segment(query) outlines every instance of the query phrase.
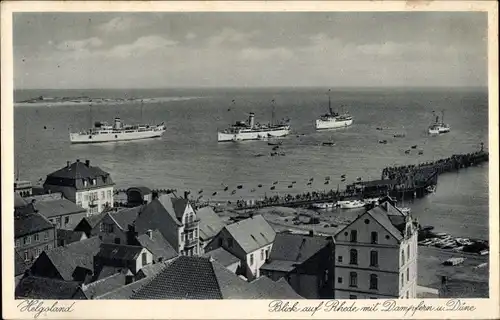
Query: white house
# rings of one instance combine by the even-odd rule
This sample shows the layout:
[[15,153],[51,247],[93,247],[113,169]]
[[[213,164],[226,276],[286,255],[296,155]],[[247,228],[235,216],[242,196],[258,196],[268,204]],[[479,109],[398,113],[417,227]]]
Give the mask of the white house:
[[417,251],[418,223],[408,214],[404,214],[394,206],[391,199],[388,199],[377,206],[368,210],[335,235],[336,246],[335,251],[335,299],[365,299],[416,298],[417,278]]
[[88,215],[93,215],[102,212],[105,207],[113,207],[114,202],[113,197],[114,182],[112,180],[110,174],[102,170],[98,167],[90,166],[90,161],[86,159],[85,164],[77,160],[72,164],[68,161],[66,167],[60,169],[48,175],[43,185],[44,191],[48,193],[61,192],[65,198],[75,203],[80,207],[86,209]]
[[269,256],[276,234],[272,227],[269,224],[260,214],[241,221],[225,226],[212,240],[206,247],[204,251],[208,252],[217,248],[221,247],[240,259],[241,263],[241,269],[238,273],[244,276],[250,281],[260,277],[260,268],[266,261]]

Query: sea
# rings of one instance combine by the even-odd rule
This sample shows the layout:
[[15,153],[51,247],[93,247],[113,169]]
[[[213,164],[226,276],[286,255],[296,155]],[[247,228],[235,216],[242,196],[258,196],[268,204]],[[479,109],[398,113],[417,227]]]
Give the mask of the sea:
[[[328,89],[324,88],[185,88],[179,89],[83,90],[15,90],[15,102],[39,97],[71,97],[157,99],[142,104],[138,100],[128,103],[57,105],[16,105],[14,111],[15,166],[20,178],[40,185],[48,174],[65,166],[67,161],[86,160],[110,173],[118,189],[136,186],[177,190],[178,194],[189,191],[192,198],[209,201],[229,201],[258,199],[267,196],[292,194],[341,188],[359,178],[366,180],[380,179],[382,168],[389,166],[415,164],[479,150],[481,142],[488,147],[488,89],[464,88],[382,88],[360,88],[335,89],[330,92],[332,109],[348,111],[354,118],[353,126],[336,130],[316,131],[313,124],[315,119],[328,111]],[[422,199],[405,199],[403,205],[410,207],[421,224],[434,226],[436,230],[457,236],[488,239],[489,227],[488,164],[440,176],[436,192]],[[97,144],[71,145],[68,132],[88,129],[95,121],[112,121],[119,116],[127,124],[165,122],[167,130],[163,137],[155,139]],[[238,121],[246,120],[250,112],[255,113],[255,122],[266,123],[271,121],[274,108],[275,119],[289,118],[293,132],[284,139],[281,149],[285,156],[270,156],[271,148],[266,141],[217,142],[217,132]],[[450,133],[434,137],[427,135],[426,129],[442,111],[451,129]],[[343,210],[329,214],[354,215],[356,211]],[[325,141],[335,141],[335,146],[320,146]],[[405,133],[405,138],[394,138],[395,133]],[[387,140],[387,144],[380,144],[378,140]],[[346,175],[346,181],[341,181],[341,175]],[[269,189],[276,181],[275,190]],[[314,183],[306,185],[312,177]]]

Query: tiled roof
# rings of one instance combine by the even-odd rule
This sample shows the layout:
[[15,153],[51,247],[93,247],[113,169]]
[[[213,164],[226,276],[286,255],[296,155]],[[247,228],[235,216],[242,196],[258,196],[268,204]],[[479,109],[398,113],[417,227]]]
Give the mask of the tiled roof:
[[266,220],[261,215],[257,215],[247,219],[225,226],[226,229],[246,253],[252,252],[266,245],[270,244],[274,241],[276,233]]
[[199,257],[180,256],[169,263],[164,268],[130,298],[135,299],[216,299],[239,298],[243,299],[247,297],[251,294],[249,284],[218,263],[207,258]]
[[16,210],[14,214],[14,220],[15,238],[18,238],[35,233],[54,228],[54,226],[43,216],[35,212],[30,212],[29,207],[31,206],[28,206],[23,209]]
[[133,225],[134,222],[138,216],[141,209],[140,205],[139,207],[127,208],[122,209],[115,212],[109,212],[109,214],[112,218],[118,225],[118,226],[121,230],[128,231],[128,229],[129,225]]
[[57,229],[57,240],[59,241],[63,239],[65,244],[69,244],[74,242],[81,241],[83,236],[84,240],[86,237],[85,233],[81,231],[76,231],[61,229]]
[[166,260],[172,259],[178,255],[176,250],[172,246],[163,236],[158,230],[153,230],[151,239],[147,234],[143,234],[137,237],[137,240],[141,246],[147,249],[152,253],[155,260],[159,258]]
[[224,266],[227,267],[231,265],[240,261],[240,259],[235,256],[221,247],[217,248],[217,249],[207,252],[202,256],[206,257],[210,257],[212,258],[219,263]]
[[102,295],[96,298],[96,299],[107,300],[129,300],[134,293],[140,289],[143,285],[147,284],[150,280],[149,278],[144,278],[140,280],[139,280],[127,285],[123,286],[108,293]]
[[28,276],[21,280],[15,290],[15,296],[21,298],[44,299],[80,299],[83,297],[76,296],[81,289],[80,288],[79,283],[71,281],[65,281],[49,278],[36,277],[32,276]]
[[89,299],[93,299],[117,289],[125,285],[126,277],[125,273],[119,272],[121,273],[116,273],[108,277],[104,278],[83,286],[83,292]]
[[15,276],[22,275],[29,267],[24,260],[17,250],[15,250]]
[[102,257],[107,259],[120,260],[125,260],[127,261],[136,259],[144,248],[141,246],[136,246],[116,244],[101,243],[99,252],[96,255],[96,257]]
[[256,293],[255,299],[303,299],[303,297],[296,293],[286,280],[282,278],[276,282],[272,280],[265,276],[263,276],[255,280],[250,283],[255,289]]
[[226,225],[219,216],[215,212],[211,207],[207,206],[199,209],[196,211],[196,215],[199,220],[199,237],[204,241],[212,238],[219,233],[221,229]]
[[122,273],[126,274],[130,272],[131,272],[128,268],[120,266],[116,266],[104,265],[103,266],[99,266],[94,272],[93,281],[96,281],[104,279],[109,277],[118,273]]
[[86,212],[86,209],[78,206],[74,203],[69,200],[65,199],[60,199],[59,200],[55,200],[37,201],[34,206],[39,213],[48,218],[51,218],[57,216],[72,214]]
[[267,270],[274,271],[289,272],[293,271],[296,267],[296,262],[292,261],[276,260],[270,260],[264,264],[259,268],[262,270]]
[[48,177],[68,179],[95,178],[101,176],[106,176],[110,175],[96,166],[88,166],[83,162],[77,161],[68,166],[70,167],[66,166],[54,172],[49,174]]
[[150,264],[145,266],[139,270],[139,273],[141,273],[145,276],[143,277],[151,277],[155,275],[165,267],[165,264],[161,263],[156,263],[154,264]]
[[99,251],[101,242],[98,237],[93,237],[81,241],[75,242],[65,246],[61,246],[44,252],[41,254],[46,254],[60,274],[64,280],[72,280],[74,271],[78,267],[87,269],[93,271],[93,258]]
[[329,241],[327,237],[313,235],[313,236],[308,235],[285,233],[277,233],[269,258],[272,262],[274,260],[291,261],[298,264],[302,263],[310,258],[328,245]]

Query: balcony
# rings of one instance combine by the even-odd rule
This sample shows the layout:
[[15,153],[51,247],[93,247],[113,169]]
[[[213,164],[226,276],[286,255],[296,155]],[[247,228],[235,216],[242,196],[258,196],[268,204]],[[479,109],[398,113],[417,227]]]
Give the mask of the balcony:
[[195,229],[198,225],[199,219],[197,219],[191,222],[188,222],[184,223],[184,229],[186,230],[190,230]]
[[194,239],[186,239],[185,242],[185,247],[188,248],[196,246],[198,243],[198,239],[196,238],[192,238]]

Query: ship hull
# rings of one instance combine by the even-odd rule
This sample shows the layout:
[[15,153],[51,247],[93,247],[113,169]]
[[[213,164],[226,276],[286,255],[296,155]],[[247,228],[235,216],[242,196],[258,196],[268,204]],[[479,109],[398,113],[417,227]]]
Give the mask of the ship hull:
[[351,118],[351,120],[339,121],[326,121],[319,119],[318,118],[315,122],[315,127],[317,130],[330,129],[341,128],[346,127],[352,125],[353,121]]
[[429,129],[428,132],[430,135],[437,135],[446,133],[450,132],[450,129],[448,128],[444,128],[442,129]]
[[288,135],[291,129],[282,128],[284,129],[279,129],[266,131],[244,132],[234,133],[230,133],[218,132],[218,142],[231,142],[235,141],[254,140],[261,140],[266,138],[270,136],[273,137],[282,137]]
[[138,140],[154,138],[162,136],[166,129],[155,129],[148,131],[121,132],[110,133],[90,134],[70,133],[70,142],[73,144],[79,144],[102,143],[106,142],[127,141]]

